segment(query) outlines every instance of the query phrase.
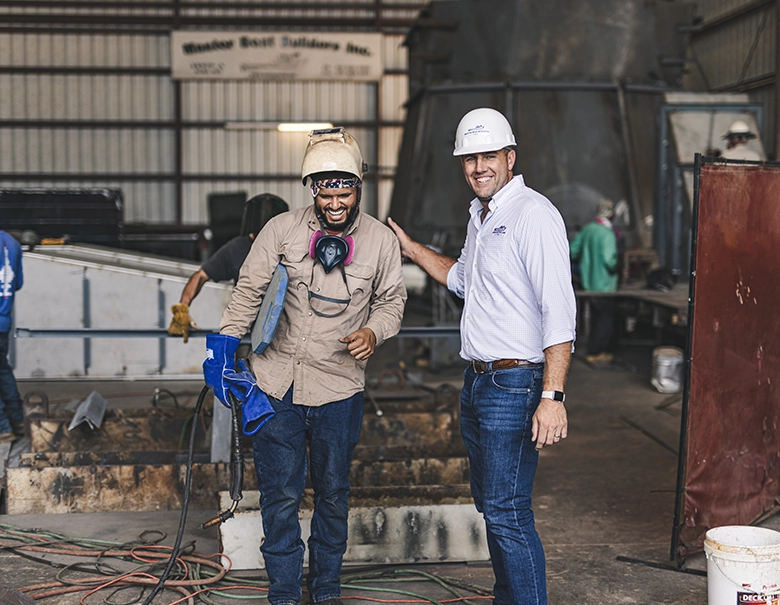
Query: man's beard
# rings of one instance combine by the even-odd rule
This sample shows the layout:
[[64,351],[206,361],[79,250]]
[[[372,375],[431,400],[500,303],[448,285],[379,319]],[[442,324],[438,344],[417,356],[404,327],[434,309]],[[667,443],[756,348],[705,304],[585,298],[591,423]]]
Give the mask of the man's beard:
[[344,222],[337,224],[330,223],[328,219],[327,213],[321,211],[315,202],[315,212],[322,226],[329,231],[342,232],[349,228],[354,221],[359,210],[359,203],[354,206],[348,211]]

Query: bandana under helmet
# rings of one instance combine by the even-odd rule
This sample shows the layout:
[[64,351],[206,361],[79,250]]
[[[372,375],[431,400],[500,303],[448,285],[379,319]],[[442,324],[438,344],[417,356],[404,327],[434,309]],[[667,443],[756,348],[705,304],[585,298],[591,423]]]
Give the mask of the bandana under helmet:
[[[362,180],[350,175],[348,178],[336,178],[310,179],[310,187],[314,200],[322,189],[329,189],[352,188],[356,188],[356,204],[349,216],[342,232],[346,232],[356,219],[359,210],[362,193]],[[314,207],[315,213],[323,231],[325,231],[326,219],[324,215],[315,202]]]

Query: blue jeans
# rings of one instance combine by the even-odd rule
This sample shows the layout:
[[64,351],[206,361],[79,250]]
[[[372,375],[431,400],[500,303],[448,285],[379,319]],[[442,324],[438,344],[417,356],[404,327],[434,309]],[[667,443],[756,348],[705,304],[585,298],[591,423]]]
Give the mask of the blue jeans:
[[24,422],[22,402],[17,386],[13,371],[8,360],[9,348],[9,332],[0,332],[0,433],[7,433],[12,432],[12,425],[18,425]]
[[534,525],[534,517],[531,508],[531,493],[539,455],[531,439],[532,418],[540,402],[544,368],[541,364],[483,373],[476,373],[470,366],[466,369],[461,401],[461,431],[469,455],[471,491],[478,511],[484,514],[487,540],[495,577],[494,605],[547,605],[544,551]]
[[277,414],[253,436],[254,459],[258,480],[263,527],[265,538],[260,547],[270,582],[268,601],[273,605],[296,605],[301,597],[304,549],[298,515],[309,462],[311,482],[314,492],[314,510],[309,541],[309,569],[306,580],[312,601],[316,603],[340,596],[340,580],[342,560],[347,540],[349,473],[352,456],[360,435],[365,397],[361,391],[347,399],[315,407],[292,404],[292,386],[281,400],[268,397]]

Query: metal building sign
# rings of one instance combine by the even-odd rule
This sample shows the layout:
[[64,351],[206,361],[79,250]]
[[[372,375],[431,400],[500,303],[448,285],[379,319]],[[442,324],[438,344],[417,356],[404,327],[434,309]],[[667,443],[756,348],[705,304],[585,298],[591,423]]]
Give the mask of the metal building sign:
[[383,73],[382,53],[382,35],[377,33],[314,32],[257,32],[173,31],[171,39],[171,52],[172,78],[179,79],[259,80],[286,80],[377,81]]

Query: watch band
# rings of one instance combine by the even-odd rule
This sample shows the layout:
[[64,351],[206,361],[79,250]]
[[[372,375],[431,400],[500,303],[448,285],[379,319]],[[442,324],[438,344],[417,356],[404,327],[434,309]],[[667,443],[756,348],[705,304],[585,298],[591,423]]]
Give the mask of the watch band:
[[545,398],[550,399],[563,403],[565,400],[565,396],[564,392],[560,391],[542,391],[541,398]]

